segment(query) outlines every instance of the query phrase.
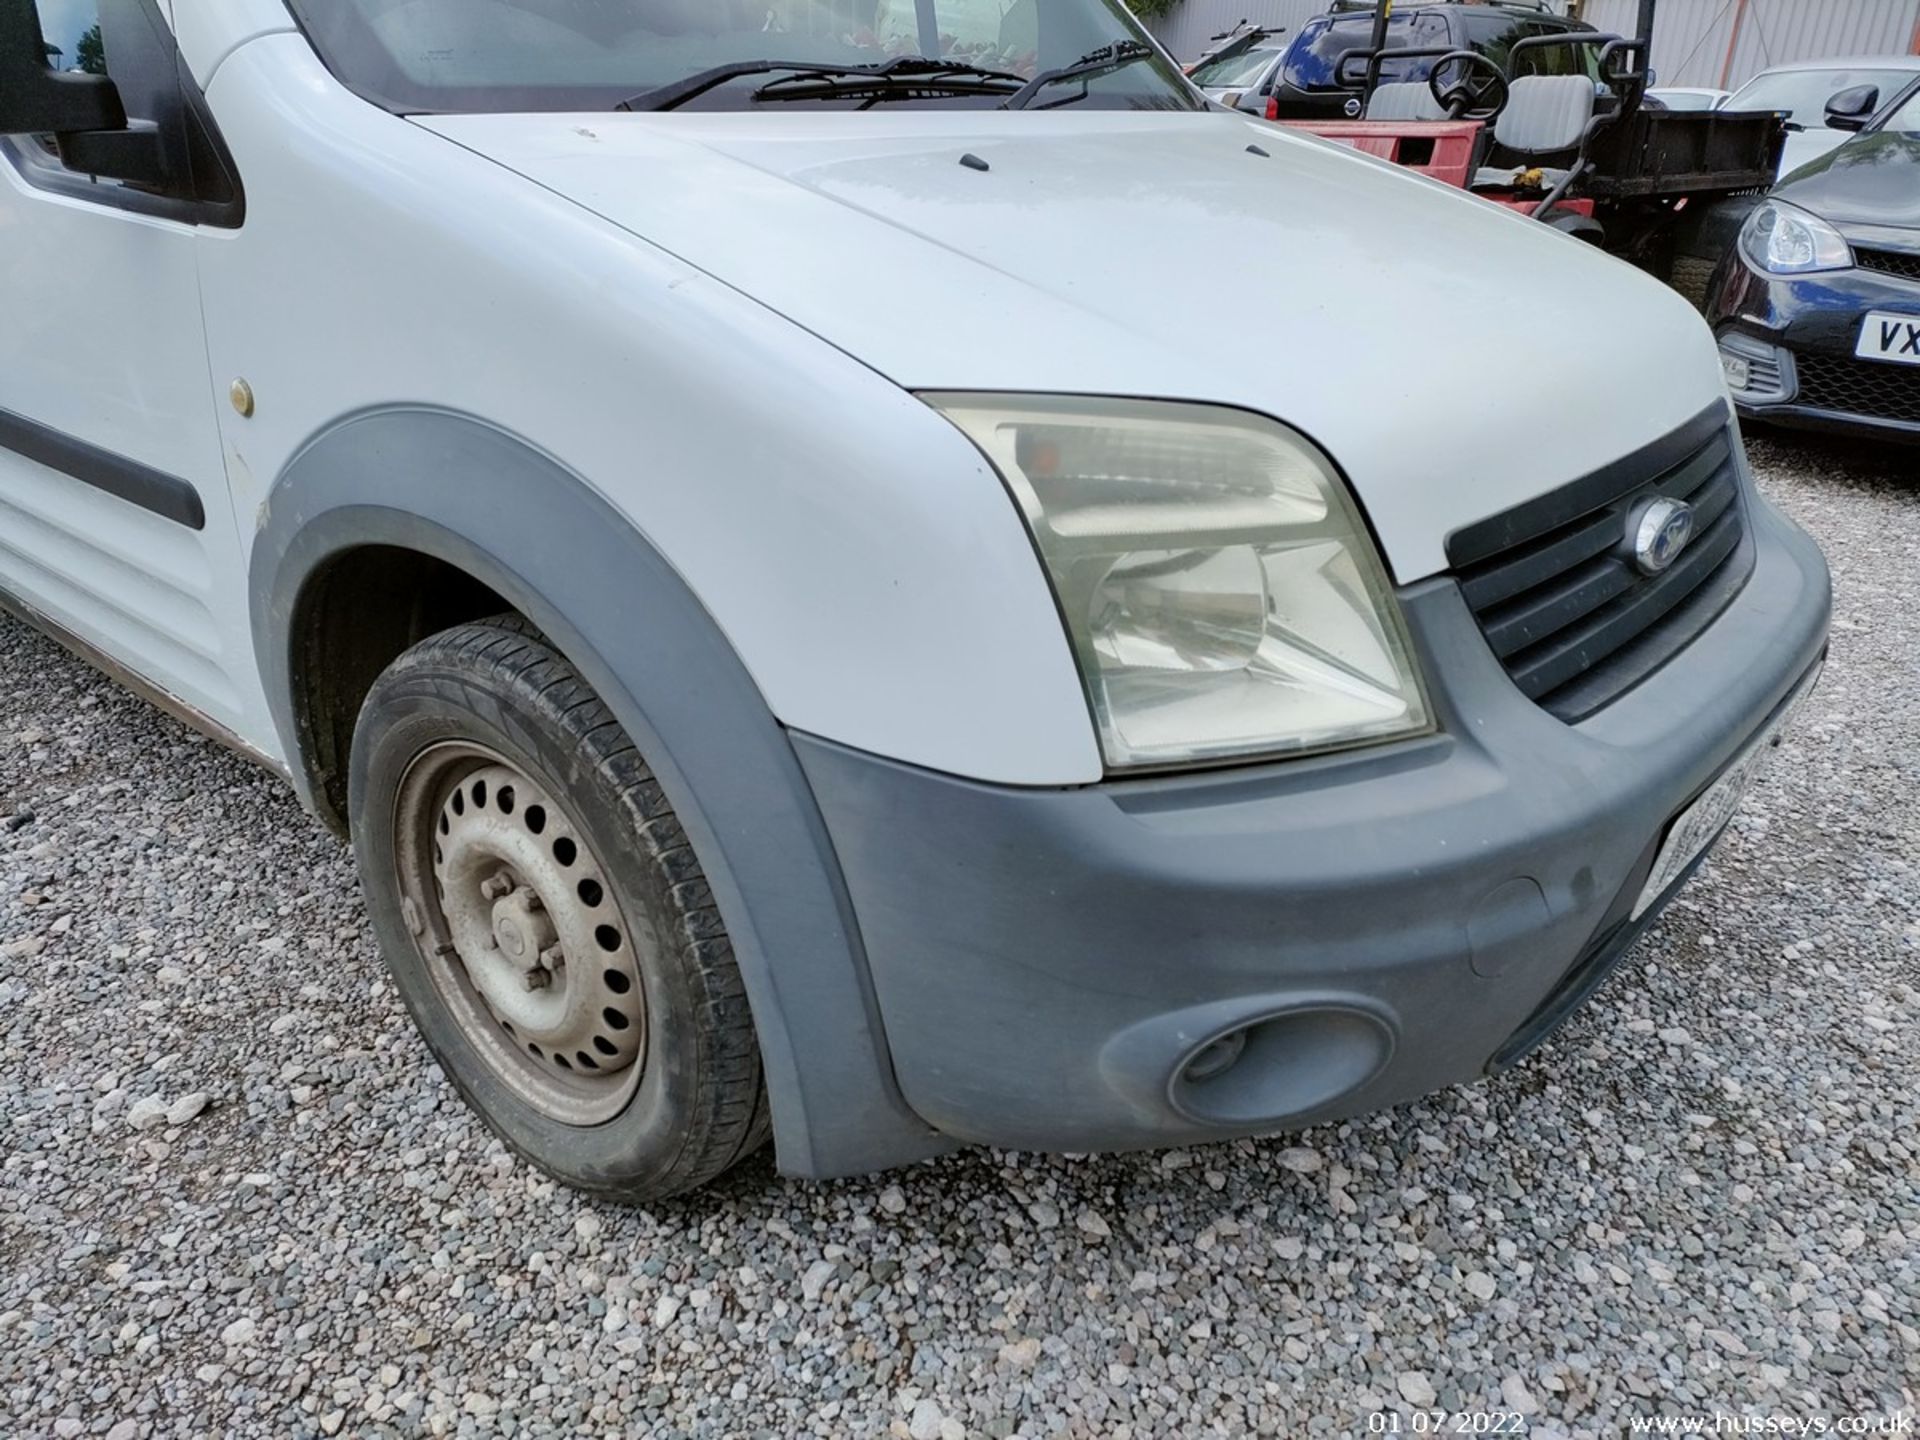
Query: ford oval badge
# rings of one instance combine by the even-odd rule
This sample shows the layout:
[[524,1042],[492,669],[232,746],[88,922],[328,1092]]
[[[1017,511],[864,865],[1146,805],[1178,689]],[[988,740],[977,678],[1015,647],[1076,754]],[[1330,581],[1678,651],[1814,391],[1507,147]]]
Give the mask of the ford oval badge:
[[1665,498],[1657,498],[1634,516],[1629,534],[1634,562],[1644,575],[1653,576],[1663,573],[1672,566],[1693,538],[1695,527],[1695,516],[1692,507],[1683,502]]

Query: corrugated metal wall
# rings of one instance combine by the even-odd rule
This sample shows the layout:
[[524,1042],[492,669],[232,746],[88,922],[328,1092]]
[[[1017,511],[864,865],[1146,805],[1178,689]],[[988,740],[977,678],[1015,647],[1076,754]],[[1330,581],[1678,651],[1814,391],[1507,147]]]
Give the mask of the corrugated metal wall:
[[[1656,23],[1654,64],[1661,84],[1734,88],[1768,67],[1799,59],[1910,53],[1920,35],[1920,0],[1724,0],[1663,0]],[[1599,29],[1627,33],[1634,26],[1638,0],[1589,0],[1585,17]]]
[[[1661,84],[1734,87],[1764,69],[1793,59],[1912,52],[1920,42],[1920,0],[1662,0],[1656,26],[1654,63]],[[1190,62],[1209,49],[1209,37],[1244,19],[1294,28],[1327,7],[1321,0],[1185,0],[1171,15],[1151,26],[1177,57]],[[1600,29],[1629,34],[1634,26],[1638,0],[1587,0],[1586,18]]]
[[1920,0],[1820,0],[1817,4],[1785,3],[1781,0],[1751,0],[1734,55],[1732,73],[1736,84],[1768,67],[1790,59],[1910,52],[1920,35]]
[[[1653,64],[1659,84],[1719,88],[1739,0],[1661,0],[1655,23]],[[1638,0],[1588,0],[1583,17],[1601,31],[1631,35],[1637,23]],[[1830,0],[1789,0],[1799,8],[1824,9]]]

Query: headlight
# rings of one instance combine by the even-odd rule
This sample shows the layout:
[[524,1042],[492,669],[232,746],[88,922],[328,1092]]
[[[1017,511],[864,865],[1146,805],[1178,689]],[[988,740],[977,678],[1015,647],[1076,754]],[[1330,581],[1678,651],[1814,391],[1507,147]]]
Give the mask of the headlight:
[[1816,215],[1781,201],[1771,200],[1758,207],[1742,231],[1742,247],[1748,259],[1761,270],[1778,275],[1793,275],[1852,268],[1854,260],[1849,244],[1836,228]]
[[971,438],[1006,480],[1024,512],[1060,603],[1110,766],[1157,766],[1322,750],[1425,731],[1429,715],[1389,583],[1364,524],[1328,460],[1304,438],[1276,422],[1238,411],[1191,405],[1106,399],[938,395],[923,397]]

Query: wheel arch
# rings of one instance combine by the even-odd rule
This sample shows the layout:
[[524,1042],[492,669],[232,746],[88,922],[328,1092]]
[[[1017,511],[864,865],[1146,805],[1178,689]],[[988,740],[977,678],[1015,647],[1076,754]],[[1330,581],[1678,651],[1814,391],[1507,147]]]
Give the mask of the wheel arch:
[[[399,636],[478,604],[513,609],[539,627],[592,685],[648,759],[699,853],[733,943],[762,1048],[781,1169],[816,1177],[871,1171],[954,1148],[907,1107],[896,1086],[856,924],[825,827],[790,742],[726,637],[666,558],[593,487],[540,448],[475,417],[424,407],[393,407],[346,416],[306,443],[278,478],[261,513],[248,575],[255,650],[267,697],[303,802],[339,829],[346,823],[335,780],[341,712],[352,700],[368,663]],[[316,638],[354,632],[317,625],[345,579],[354,612],[376,627],[345,655],[314,653]],[[351,584],[371,555],[400,562],[414,578],[394,592],[412,611],[383,610],[380,591]],[[454,604],[420,596],[421,575],[460,587]],[[336,685],[314,679],[331,664],[347,669]]]

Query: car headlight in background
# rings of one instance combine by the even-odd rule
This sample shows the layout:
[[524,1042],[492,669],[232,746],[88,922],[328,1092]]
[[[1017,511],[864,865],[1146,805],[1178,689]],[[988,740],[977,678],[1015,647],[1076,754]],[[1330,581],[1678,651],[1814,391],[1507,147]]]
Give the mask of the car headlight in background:
[[923,397],[972,439],[1008,483],[1023,510],[1060,602],[1110,767],[1163,766],[1324,750],[1424,732],[1431,721],[1390,584],[1356,507],[1327,459],[1305,438],[1273,421],[1241,411],[1176,403],[1090,398],[931,395]]
[[1761,270],[1777,275],[1796,275],[1851,268],[1855,262],[1849,243],[1834,226],[1814,214],[1778,200],[1769,200],[1757,208],[1742,231],[1741,244],[1748,259]]

